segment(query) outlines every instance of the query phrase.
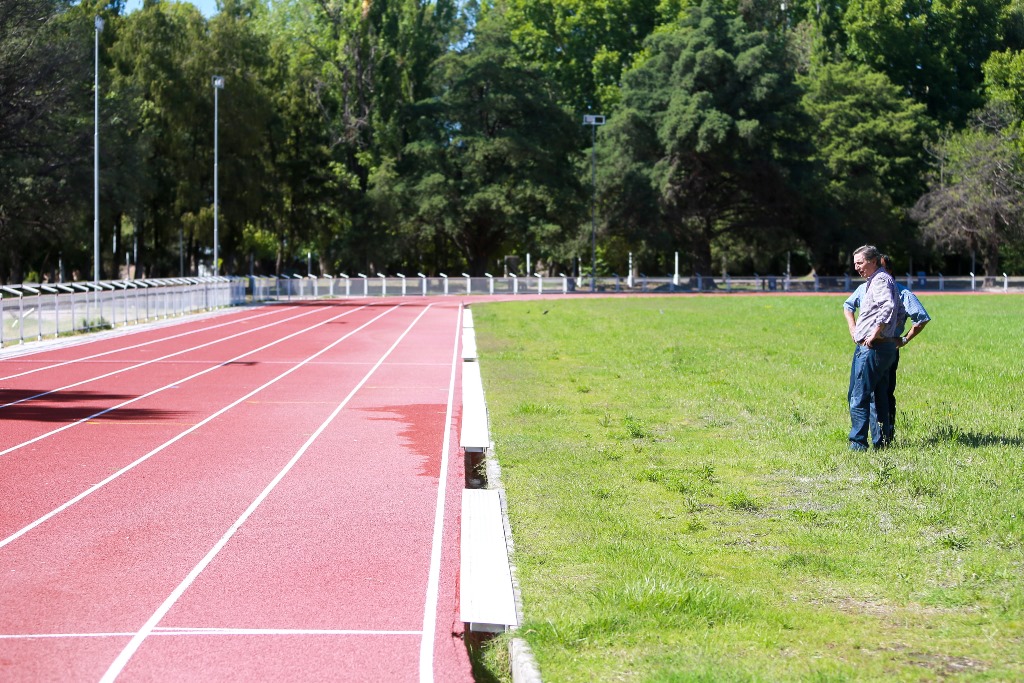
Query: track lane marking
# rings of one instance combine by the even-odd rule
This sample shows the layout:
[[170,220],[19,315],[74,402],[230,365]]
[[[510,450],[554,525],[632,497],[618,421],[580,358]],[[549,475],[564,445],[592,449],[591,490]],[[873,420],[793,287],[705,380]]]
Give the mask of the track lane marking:
[[[309,629],[251,629],[208,627],[156,627],[150,635],[155,636],[200,636],[241,635],[245,636],[264,635],[320,635],[343,636],[391,635],[410,636],[422,635],[422,631],[414,630]],[[98,632],[94,633],[57,633],[35,634],[0,634],[0,640],[65,639],[92,638],[131,638],[137,634],[132,632]]]
[[[77,387],[125,372],[163,361],[176,356],[194,351],[255,332],[298,319],[316,313],[316,308],[294,316],[263,325],[249,330],[245,330],[226,337],[181,350],[155,359],[141,362],[81,381],[3,404],[0,404],[0,410],[63,391]],[[238,359],[233,359],[227,363],[233,362]]]
[[367,307],[363,306],[353,309],[281,338],[228,360],[181,379],[176,380],[170,383],[134,398],[97,412],[61,427],[39,435],[29,440],[0,451],[0,457],[81,424],[87,423],[109,413],[169,389],[179,388],[180,385],[206,374],[231,364],[241,359],[276,345],[291,338],[322,326],[342,317],[349,315]]
[[[296,307],[287,307],[273,311],[269,311],[227,322],[181,333],[167,337],[163,337],[127,347],[122,347],[108,351],[37,368],[12,375],[0,377],[0,381],[10,380],[27,375],[72,364],[84,362],[112,354],[143,347],[149,345],[207,331],[213,330],[230,325],[251,321],[277,312],[290,310]],[[39,349],[36,353],[44,353],[53,349]],[[84,341],[83,345],[89,343],[96,343],[101,340]],[[17,358],[20,362],[25,356],[18,356]]]
[[178,600],[226,545],[233,536],[258,508],[344,408],[432,306],[427,305],[384,354],[300,448],[284,467],[231,526],[210,550],[171,593],[115,659],[101,679],[99,683],[112,683],[123,670],[126,665],[148,636],[152,634],[159,623]]
[[[53,510],[0,541],[0,550],[4,547],[101,488],[144,462],[150,458],[251,397],[302,367],[311,359],[324,353],[399,307],[395,306],[348,333],[310,357],[216,412],[188,429],[183,431],[149,452]],[[362,308],[340,314],[348,315]]]
[[447,476],[451,438],[455,381],[459,358],[459,340],[463,309],[460,304],[456,320],[456,324],[445,418],[445,427],[440,466],[440,471],[428,576],[419,660],[419,680],[423,683],[432,683],[434,679],[433,670],[433,659],[435,644],[437,611],[439,596],[439,587],[447,482]]

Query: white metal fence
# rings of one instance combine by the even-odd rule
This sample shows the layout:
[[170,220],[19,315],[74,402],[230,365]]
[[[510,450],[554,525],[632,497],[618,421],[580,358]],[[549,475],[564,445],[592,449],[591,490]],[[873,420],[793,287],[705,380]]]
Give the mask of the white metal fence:
[[[179,278],[56,284],[0,286],[0,346],[93,330],[106,329],[251,302],[306,300],[321,298],[416,297],[440,295],[544,295],[594,291],[602,293],[654,293],[851,292],[861,281],[847,276],[794,278],[782,275],[761,275],[738,277],[693,275],[687,278],[638,276],[633,278],[614,275],[596,278],[521,276],[390,276],[321,277]],[[915,291],[955,291],[1024,292],[1024,277],[983,278],[979,276],[949,277],[938,275],[900,276],[897,281]]]
[[182,278],[74,283],[9,285],[0,288],[0,346],[100,329],[109,329],[117,326],[138,323],[244,303],[247,298],[246,289],[247,279],[212,278]]
[[[761,292],[792,293],[811,292],[852,292],[862,280],[848,276],[816,276],[797,278],[781,275],[761,275],[734,277],[727,275],[721,276],[694,275],[687,278],[637,276],[632,278],[615,275],[596,278],[592,283],[590,277],[494,276],[480,277],[460,276],[391,276],[257,277],[251,278],[250,290],[254,301],[305,299],[324,297],[364,297],[454,295],[537,295],[595,291],[605,293]],[[897,277],[898,282],[915,291],[1024,291],[1024,277],[984,278],[980,276],[950,277],[918,274]]]

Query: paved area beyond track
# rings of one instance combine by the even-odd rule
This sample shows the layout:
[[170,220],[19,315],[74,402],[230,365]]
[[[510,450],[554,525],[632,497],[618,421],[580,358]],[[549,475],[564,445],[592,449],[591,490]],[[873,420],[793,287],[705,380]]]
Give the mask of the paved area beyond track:
[[461,303],[449,299],[314,302],[249,309],[78,343],[0,356],[0,681],[472,681],[457,608],[459,497],[465,476],[458,441]]

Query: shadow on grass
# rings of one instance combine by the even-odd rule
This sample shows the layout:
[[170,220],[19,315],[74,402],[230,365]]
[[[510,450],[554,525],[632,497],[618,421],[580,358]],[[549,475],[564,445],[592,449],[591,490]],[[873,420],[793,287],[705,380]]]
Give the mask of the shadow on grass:
[[944,425],[933,430],[931,434],[923,439],[924,445],[933,446],[944,444],[953,444],[973,448],[992,446],[1005,446],[1020,447],[1024,446],[1024,438],[1017,436],[1009,436],[1001,434],[988,434],[962,430],[954,425]]

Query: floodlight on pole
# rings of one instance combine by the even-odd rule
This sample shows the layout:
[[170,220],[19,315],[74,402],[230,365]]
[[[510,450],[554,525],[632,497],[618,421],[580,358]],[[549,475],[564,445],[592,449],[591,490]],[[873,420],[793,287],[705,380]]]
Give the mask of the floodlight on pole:
[[100,275],[99,237],[99,95],[99,35],[104,27],[104,20],[97,15],[94,20],[95,32],[94,81],[94,223],[93,266],[94,282],[98,282]]
[[215,101],[214,132],[214,223],[213,250],[213,271],[214,275],[219,275],[219,261],[218,204],[219,196],[218,173],[218,156],[219,152],[218,147],[219,143],[218,138],[219,99],[218,97],[219,91],[223,89],[225,84],[225,77],[216,75],[212,77],[212,84],[214,89]]
[[605,124],[605,116],[599,115],[584,115],[583,120],[583,125],[588,125],[592,127],[592,183],[593,187],[592,206],[592,258],[591,291],[596,291],[596,181],[596,128]]

